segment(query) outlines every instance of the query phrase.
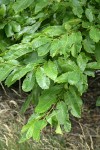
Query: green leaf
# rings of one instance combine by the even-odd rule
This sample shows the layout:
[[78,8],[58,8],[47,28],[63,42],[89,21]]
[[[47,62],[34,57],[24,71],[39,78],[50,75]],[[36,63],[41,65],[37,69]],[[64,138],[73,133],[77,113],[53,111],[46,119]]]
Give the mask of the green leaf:
[[32,124],[31,126],[28,130],[26,134],[26,139],[30,139],[33,135],[34,126]]
[[1,52],[5,52],[5,50],[9,47],[10,43],[10,42],[6,37],[4,40],[4,36],[1,36],[0,39],[0,52],[3,51]]
[[[1,56],[0,58],[0,63],[2,63],[4,62],[4,60]],[[4,64],[0,65],[2,66]]]
[[82,35],[81,32],[73,32],[69,35],[68,40],[68,46],[72,46],[73,44],[77,44],[81,43],[82,39]]
[[22,87],[23,91],[28,92],[32,90],[35,83],[35,77],[34,72],[29,72],[23,82]]
[[15,67],[13,64],[8,64],[10,63],[6,64],[5,66],[5,64],[1,67],[0,68],[0,82],[6,79],[7,77],[10,73]]
[[57,116],[57,117],[59,124],[66,124],[66,120],[68,119],[69,121],[69,117],[68,110],[66,105],[62,100],[60,103],[59,101],[56,108],[58,113]]
[[53,57],[59,54],[61,55],[64,54],[65,56],[66,52],[66,49],[68,36],[69,35],[65,34],[60,37],[62,38],[57,39],[53,39],[53,40],[50,47],[50,56]]
[[82,45],[80,44],[73,44],[70,50],[71,50],[71,53],[73,57],[77,57],[77,54],[81,51]]
[[12,27],[12,26],[9,22],[5,27],[5,32],[7,37],[12,37],[14,34]]
[[37,114],[33,113],[29,119],[27,124],[22,127],[21,133],[23,133],[27,132],[30,127],[33,126],[33,125],[36,120],[42,118]]
[[0,18],[3,17],[7,16],[6,15],[6,8],[5,4],[2,4],[0,7]]
[[61,69],[63,72],[72,71],[78,70],[78,66],[76,64],[73,60],[69,59],[66,60],[65,58],[65,60],[60,58],[58,60],[58,64],[60,65]]
[[50,48],[49,50],[50,44],[51,43],[47,43],[47,44],[41,46],[37,49],[38,55],[39,56],[43,56],[45,55],[49,52]]
[[23,136],[21,141],[27,141],[28,139],[33,137],[33,139],[38,141],[40,138],[40,133],[44,126],[48,123],[55,128],[56,133],[69,132],[71,128],[71,124],[69,118],[69,111],[76,117],[80,117],[81,115],[82,100],[81,99],[82,94],[87,91],[88,85],[88,80],[87,80],[89,76],[94,76],[96,70],[100,70],[100,42],[99,44],[100,36],[100,21],[99,0],[54,0],[0,0],[0,81],[5,83],[5,85],[10,86],[18,80],[22,79],[22,89],[29,94],[23,106],[21,111],[24,113],[32,103],[36,113],[31,116],[27,124],[23,127],[22,132]]
[[83,11],[82,7],[78,6],[80,7],[75,7],[74,5],[73,9],[73,13],[79,17],[80,19],[82,16]]
[[43,68],[42,67],[38,67],[36,73],[36,80],[39,86],[43,89],[48,89],[50,85],[50,81],[48,77],[46,75]]
[[16,69],[15,67],[11,73],[10,73],[5,82],[5,86],[6,85],[9,87],[17,81],[15,80],[12,81],[13,76],[17,73],[15,72],[18,72],[19,68],[17,66]]
[[6,54],[5,54],[3,58],[7,60],[9,60],[13,59],[13,60],[18,58],[24,55],[33,51],[32,47],[30,43],[26,44],[21,44],[23,43],[19,44],[16,44],[9,47],[9,49]]
[[[39,47],[49,43],[51,42],[51,39],[45,36],[41,37],[38,37],[32,40],[32,48],[34,49],[39,48]],[[39,51],[40,53],[40,50]],[[42,53],[42,52],[41,51],[41,53]]]
[[80,72],[78,71],[71,71],[73,72],[68,72],[68,83],[71,85],[76,85],[80,80]]
[[[46,112],[49,108],[50,109],[51,106],[56,103],[57,99],[56,101],[56,95],[61,89],[58,88],[60,87],[54,87],[50,89],[44,91],[42,95],[40,96],[38,105],[36,106],[35,111],[35,112],[40,113]],[[55,90],[55,93],[52,92]]]
[[59,124],[58,124],[55,131],[57,134],[63,134],[61,128]]
[[4,28],[7,23],[8,22],[3,22],[5,23],[0,24],[0,30],[3,29],[4,29]]
[[14,65],[14,69],[11,71],[9,75],[6,79],[5,84],[9,87],[16,82],[16,79],[12,81],[13,76],[19,71],[20,65],[18,61],[16,60],[12,60],[8,61],[9,64],[13,64]]
[[98,0],[94,0],[98,3],[100,3],[100,1]]
[[29,64],[30,62],[30,64],[34,63],[35,67],[36,66],[43,63],[44,61],[43,57],[39,57],[36,51],[35,53],[33,50],[33,52],[26,55],[26,57],[24,57],[23,62],[25,65]]
[[90,22],[82,21],[82,27],[88,29],[91,27],[91,23]]
[[91,70],[88,70],[84,71],[84,75],[85,74],[88,76],[95,77],[95,73],[92,69],[92,72]]
[[59,76],[56,80],[57,83],[64,83],[68,82],[69,84],[74,85],[78,83],[80,79],[80,72],[76,71],[70,71],[68,72],[63,74]]
[[34,140],[39,141],[40,139],[40,133],[43,128],[47,125],[47,122],[44,120],[38,120],[40,117],[37,115],[33,114],[26,125],[24,125],[21,132],[23,133],[26,132],[20,141],[20,143],[24,141],[29,139],[29,138],[33,137]]
[[46,117],[47,122],[51,125],[53,125],[53,119],[57,117],[56,116],[57,113],[54,109],[53,112],[47,116]]
[[57,77],[56,82],[59,83],[64,83],[68,82],[68,73],[63,73],[63,74]]
[[61,25],[57,26],[50,26],[43,30],[43,33],[51,37],[58,36],[59,36],[65,33],[66,31],[63,26],[59,26]]
[[99,43],[100,37],[100,30],[97,28],[93,26],[92,26],[89,33],[90,37],[93,41],[97,43],[98,41]]
[[[62,101],[58,103],[56,108],[57,110],[57,114],[56,115],[58,122],[60,125],[64,125],[64,126],[67,130],[68,133],[71,129],[71,124],[69,124],[69,115],[67,107],[65,103],[65,102]],[[68,125],[67,123],[68,121]]]
[[[31,41],[31,39],[35,38],[34,37],[34,33],[37,31],[41,24],[41,22],[36,22],[36,23],[30,26],[25,26],[25,27],[21,29],[21,31],[16,34],[15,37],[17,39],[18,39],[22,36],[24,35],[22,42],[23,43],[27,43]],[[25,35],[26,35],[26,36],[25,37]]]
[[66,50],[67,43],[68,41],[67,42],[68,38],[68,34],[67,33],[63,35],[62,35],[60,39],[58,41],[59,43],[58,47],[59,45],[59,54],[61,55],[65,55],[65,56],[67,55],[65,54],[70,52]]
[[96,106],[100,106],[100,96],[99,96],[96,101]]
[[12,81],[15,81],[16,79],[16,81],[20,79],[25,75],[32,70],[33,70],[34,66],[34,64],[28,64],[28,65],[20,67],[18,71],[16,72],[12,78]]
[[25,9],[31,5],[34,1],[35,0],[25,0],[23,1],[19,0],[15,0],[17,1],[13,4],[13,8],[16,13],[17,13]]
[[[56,85],[54,86],[50,86],[50,88],[46,90],[45,90],[41,93],[44,95],[55,95],[59,93],[63,90],[63,85]],[[56,92],[53,92],[54,91]]]
[[79,17],[80,19],[82,17],[83,9],[82,10],[82,5],[79,0],[70,0],[70,4],[71,2],[70,7],[71,5],[73,9],[73,13]]
[[9,4],[10,0],[0,0],[0,5],[3,4],[7,4],[5,5]]
[[77,54],[81,51],[82,45],[81,46],[82,37],[81,32],[73,32],[68,36],[66,49],[68,50],[65,50],[71,52],[71,53],[73,57],[77,57]]
[[44,120],[38,120],[34,122],[33,135],[34,136],[32,136],[35,141],[39,141],[40,139],[40,133],[43,128],[47,125],[47,122]]
[[83,40],[83,42],[84,50],[89,53],[94,53],[95,51],[95,44],[93,40],[92,40],[88,37],[87,39]]
[[56,77],[57,79],[58,70],[57,72],[57,67],[55,63],[55,62],[49,60],[48,62],[44,64],[44,71],[46,75],[50,78],[55,81]]
[[50,56],[52,57],[56,56],[59,52],[59,40],[58,39],[54,39],[51,44],[50,49]]
[[13,32],[20,32],[21,28],[20,23],[19,25],[16,21],[12,21],[11,24]]
[[72,19],[74,18],[71,19],[70,17],[70,19],[66,21],[65,19],[64,23],[65,29],[68,31],[72,29],[70,28],[74,28],[72,27],[78,25],[81,21],[82,20],[78,18],[74,19],[76,18]]
[[[36,120],[42,119],[40,118],[43,117],[43,113],[42,115],[38,114],[40,115],[34,113],[33,111],[33,113],[28,120],[28,123],[25,125],[27,126],[27,124],[30,124],[34,122]],[[24,132],[25,132],[25,131],[24,130]]]
[[67,104],[69,109],[71,112],[73,116],[80,118],[81,117],[81,113],[82,101],[80,97],[76,91],[74,87],[70,87],[68,92],[66,93],[65,94],[65,99],[64,97],[65,101],[66,105]]
[[26,136],[25,132],[22,136],[21,134],[21,137],[19,141],[19,143],[22,143],[28,140],[26,137]]
[[94,17],[91,9],[87,8],[85,11],[86,16],[89,21],[92,22],[94,19]]
[[52,96],[48,95],[49,96],[46,95],[44,95],[40,97],[39,102],[35,109],[35,112],[39,113],[43,113],[47,111],[49,108],[50,110],[50,108],[56,101],[56,96],[52,95],[54,96],[50,95]]
[[96,44],[95,52],[95,56],[98,63],[99,62],[100,64],[100,43]]
[[85,91],[86,93],[86,91],[88,87],[87,80],[87,76],[80,72],[80,78],[79,83],[78,81],[76,85],[75,85],[77,88],[81,96]]
[[77,62],[79,67],[82,72],[85,70],[86,66],[87,63],[89,59],[85,54],[86,53],[80,53],[78,57],[77,58]]
[[91,62],[87,64],[87,68],[94,69],[100,69],[100,63],[98,62]]

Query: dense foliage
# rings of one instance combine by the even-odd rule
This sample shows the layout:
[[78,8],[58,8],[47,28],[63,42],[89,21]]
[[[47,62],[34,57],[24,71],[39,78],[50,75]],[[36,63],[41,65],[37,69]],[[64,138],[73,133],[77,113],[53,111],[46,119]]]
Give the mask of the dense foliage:
[[0,81],[5,81],[5,85],[10,86],[23,77],[22,90],[30,93],[24,104],[22,108],[22,112],[25,112],[28,107],[32,102],[35,107],[34,111],[27,123],[22,129],[22,135],[21,142],[33,137],[34,140],[38,141],[40,138],[40,132],[48,123],[55,128],[55,132],[61,134],[66,131],[68,133],[71,129],[71,123],[69,117],[69,113],[76,117],[80,118],[81,116],[82,101],[81,98],[82,94],[88,89],[87,76],[94,76],[94,70],[100,69],[100,48],[99,44],[100,38],[100,10],[99,12],[100,4],[100,0],[90,0],[92,1],[84,0],[22,0],[1,0],[0,3]]

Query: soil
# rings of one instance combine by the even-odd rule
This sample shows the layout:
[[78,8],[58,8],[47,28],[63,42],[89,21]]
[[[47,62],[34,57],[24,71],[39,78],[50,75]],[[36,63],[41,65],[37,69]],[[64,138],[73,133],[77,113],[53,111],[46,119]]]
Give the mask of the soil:
[[[82,118],[78,119],[77,118],[71,117],[72,125],[72,129],[71,133],[66,133],[62,136],[60,135],[56,135],[53,130],[54,129],[48,128],[43,131],[42,138],[42,147],[38,150],[46,149],[45,144],[46,141],[43,139],[48,139],[50,144],[48,145],[48,149],[55,150],[100,150],[100,107],[97,107],[96,104],[97,97],[100,96],[100,74],[99,70],[96,74],[95,78],[89,78],[88,84],[89,82],[89,87],[87,92],[83,94],[82,98],[84,103],[82,113]],[[14,86],[9,89],[5,87],[1,84],[0,89],[0,104],[7,104],[7,108],[9,106],[10,110],[11,109],[15,111],[12,111],[13,120],[14,119],[16,120],[18,114],[17,113],[18,109],[19,111],[27,95],[20,90],[20,88]],[[24,120],[22,124],[24,124],[29,116],[32,112],[33,109],[31,105],[30,107],[26,112],[24,116]],[[9,119],[5,117],[2,119],[5,124],[9,125],[9,121],[11,121],[11,118]],[[0,105],[0,111],[3,110],[2,105]],[[17,121],[16,121],[17,123],[19,122]],[[1,116],[0,118],[1,120]],[[58,142],[58,146],[57,144]]]

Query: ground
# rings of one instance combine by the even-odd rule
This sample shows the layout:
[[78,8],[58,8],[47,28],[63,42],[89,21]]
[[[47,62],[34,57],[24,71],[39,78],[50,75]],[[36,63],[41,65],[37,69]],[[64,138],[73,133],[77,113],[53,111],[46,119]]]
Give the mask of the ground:
[[71,133],[66,133],[62,136],[60,135],[56,135],[53,130],[49,127],[43,130],[43,132],[41,138],[41,142],[37,143],[31,140],[23,144],[19,144],[18,142],[20,137],[20,132],[21,128],[25,122],[26,122],[29,115],[30,114],[31,114],[32,109],[31,105],[30,107],[25,114],[26,115],[21,115],[20,113],[20,109],[25,99],[26,95],[22,93],[23,94],[19,93],[22,92],[14,87],[13,87],[9,89],[5,87],[1,84],[0,91],[0,150],[100,150],[100,107],[96,107],[96,100],[99,95],[100,97],[100,72],[97,72],[95,78],[89,78],[89,88],[88,90],[82,97],[84,103],[82,111],[82,117],[81,119],[77,119],[73,117],[70,117],[70,118],[72,122],[72,129]]

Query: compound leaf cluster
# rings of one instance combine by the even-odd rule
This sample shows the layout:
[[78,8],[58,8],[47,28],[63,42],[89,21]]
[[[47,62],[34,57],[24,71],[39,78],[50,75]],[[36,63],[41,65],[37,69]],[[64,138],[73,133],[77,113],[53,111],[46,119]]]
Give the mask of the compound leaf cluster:
[[[70,132],[71,128],[71,123],[70,119],[69,114],[79,118],[81,117],[82,103],[81,95],[87,90],[88,86],[87,80],[88,76],[94,76],[94,72],[96,69],[100,69],[100,14],[99,10],[100,6],[100,0],[90,0],[92,1],[84,0],[31,0],[1,0],[0,3],[0,82],[4,81],[8,87],[14,84],[18,80],[23,79],[22,86],[22,90],[29,93],[29,95],[24,103],[21,111],[24,113],[27,109],[31,103],[35,105],[34,111],[27,123],[22,129],[22,137],[20,141],[21,142],[25,141],[32,138],[38,142],[40,138],[40,134],[41,130],[49,124],[54,127],[56,133],[63,134],[63,131]],[[99,99],[96,104],[99,105]]]

